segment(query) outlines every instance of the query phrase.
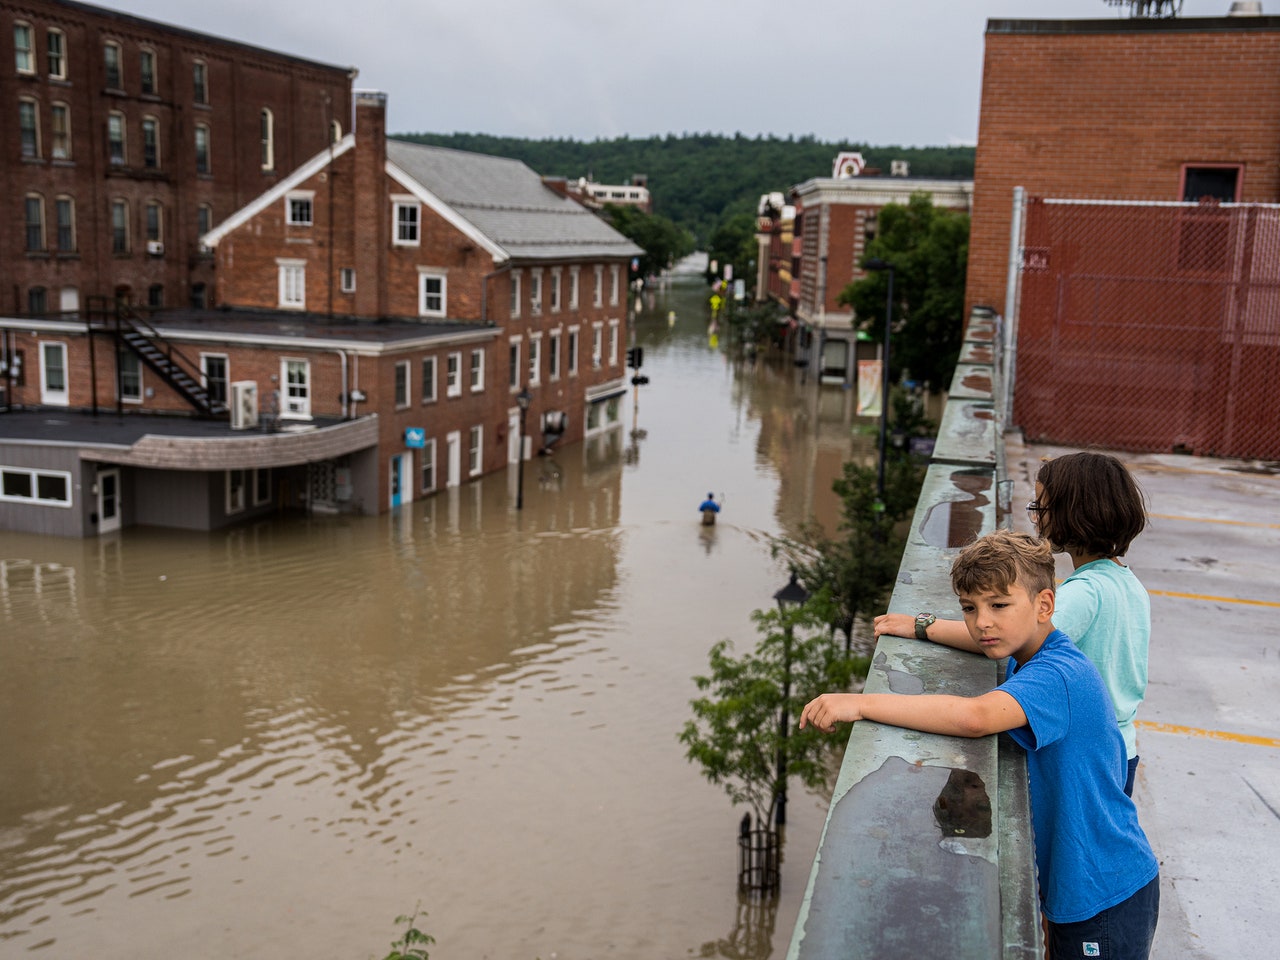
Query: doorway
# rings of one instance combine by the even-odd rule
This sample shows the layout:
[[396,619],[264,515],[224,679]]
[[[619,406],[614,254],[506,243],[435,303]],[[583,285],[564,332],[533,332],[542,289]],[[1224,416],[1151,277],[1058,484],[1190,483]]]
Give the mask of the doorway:
[[120,471],[115,468],[100,471],[97,476],[98,533],[104,534],[119,530],[121,522]]

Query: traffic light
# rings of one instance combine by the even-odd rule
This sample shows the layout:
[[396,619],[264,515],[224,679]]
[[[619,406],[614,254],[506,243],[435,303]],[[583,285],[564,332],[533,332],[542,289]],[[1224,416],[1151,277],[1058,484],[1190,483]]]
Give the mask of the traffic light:
[[626,360],[628,366],[634,369],[639,369],[643,364],[643,347],[632,347],[627,350]]

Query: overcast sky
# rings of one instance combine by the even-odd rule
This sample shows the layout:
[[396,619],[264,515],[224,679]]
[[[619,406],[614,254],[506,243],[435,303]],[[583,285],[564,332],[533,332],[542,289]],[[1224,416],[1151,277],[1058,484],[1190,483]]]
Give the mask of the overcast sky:
[[[681,0],[644,0],[628,3],[593,0],[105,0],[101,6],[319,61],[359,69],[355,87],[387,92],[390,132],[475,132],[524,137],[606,138],[689,132],[814,135],[824,141],[847,139],[879,145],[971,144],[976,140],[985,24],[988,18],[1114,18],[1128,13],[1101,0]],[[1230,0],[1185,0],[1182,16],[1220,16],[1230,8]],[[1271,13],[1280,0],[1264,0],[1264,12]]]

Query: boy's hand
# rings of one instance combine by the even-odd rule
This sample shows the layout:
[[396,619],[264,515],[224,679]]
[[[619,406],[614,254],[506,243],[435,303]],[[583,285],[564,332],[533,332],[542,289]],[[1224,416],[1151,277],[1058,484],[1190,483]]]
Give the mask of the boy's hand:
[[878,637],[886,634],[906,638],[915,638],[915,618],[907,614],[884,614],[874,618],[874,636]]
[[824,694],[810,701],[803,709],[798,726],[802,729],[811,724],[821,731],[829,733],[835,730],[837,722],[853,722],[862,718],[859,708],[860,694]]

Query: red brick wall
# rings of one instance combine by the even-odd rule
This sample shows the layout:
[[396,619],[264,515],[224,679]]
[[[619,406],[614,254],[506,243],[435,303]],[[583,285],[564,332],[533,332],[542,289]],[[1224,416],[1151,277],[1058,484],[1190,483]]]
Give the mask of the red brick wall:
[[[0,308],[4,313],[25,311],[30,287],[45,286],[51,311],[58,308],[58,292],[63,286],[77,288],[82,306],[89,295],[108,295],[127,286],[135,303],[144,303],[151,284],[162,285],[166,306],[187,305],[192,283],[212,283],[210,263],[196,255],[197,205],[211,204],[214,225],[328,144],[330,118],[349,128],[350,78],[345,68],[335,68],[103,10],[99,13],[46,0],[0,4],[0,111],[13,131],[0,148],[0,175],[7,187],[0,205],[0,261],[6,265]],[[27,255],[22,230],[9,228],[23,223],[23,198],[29,190],[44,195],[50,255]],[[61,193],[75,199],[78,250],[69,256],[53,252],[53,199]],[[22,159],[16,129],[19,97],[36,100],[40,121],[42,156],[35,161]],[[132,251],[126,255],[112,255],[109,212],[113,196],[130,200]],[[72,148],[68,161],[51,158],[51,104],[58,100],[70,108]],[[13,22],[18,19],[34,27],[35,75],[18,75],[13,68]],[[163,204],[165,254],[159,258],[145,253],[144,206],[151,198]],[[116,110],[126,117],[126,166],[109,167],[106,143],[107,116]],[[47,66],[48,30],[62,29],[66,40],[67,81],[50,79]],[[262,170],[258,142],[259,114],[264,106],[275,114],[274,170]],[[159,165],[156,171],[143,169],[141,122],[148,115],[160,122]],[[103,44],[111,40],[121,47],[123,92],[104,91]],[[208,176],[195,173],[194,129],[197,122],[210,126],[211,166]],[[191,65],[198,58],[208,65],[209,105],[195,104]],[[156,53],[155,94],[142,93],[139,56],[145,48]]]
[[997,22],[987,31],[966,304],[990,304],[1003,312],[1013,189],[1017,184],[1040,196],[1180,200],[1183,164],[1243,163],[1242,201],[1280,200],[1280,17],[1166,21],[1098,21],[1067,25],[1075,32],[1031,32],[1034,21],[1016,33],[1017,23]]

